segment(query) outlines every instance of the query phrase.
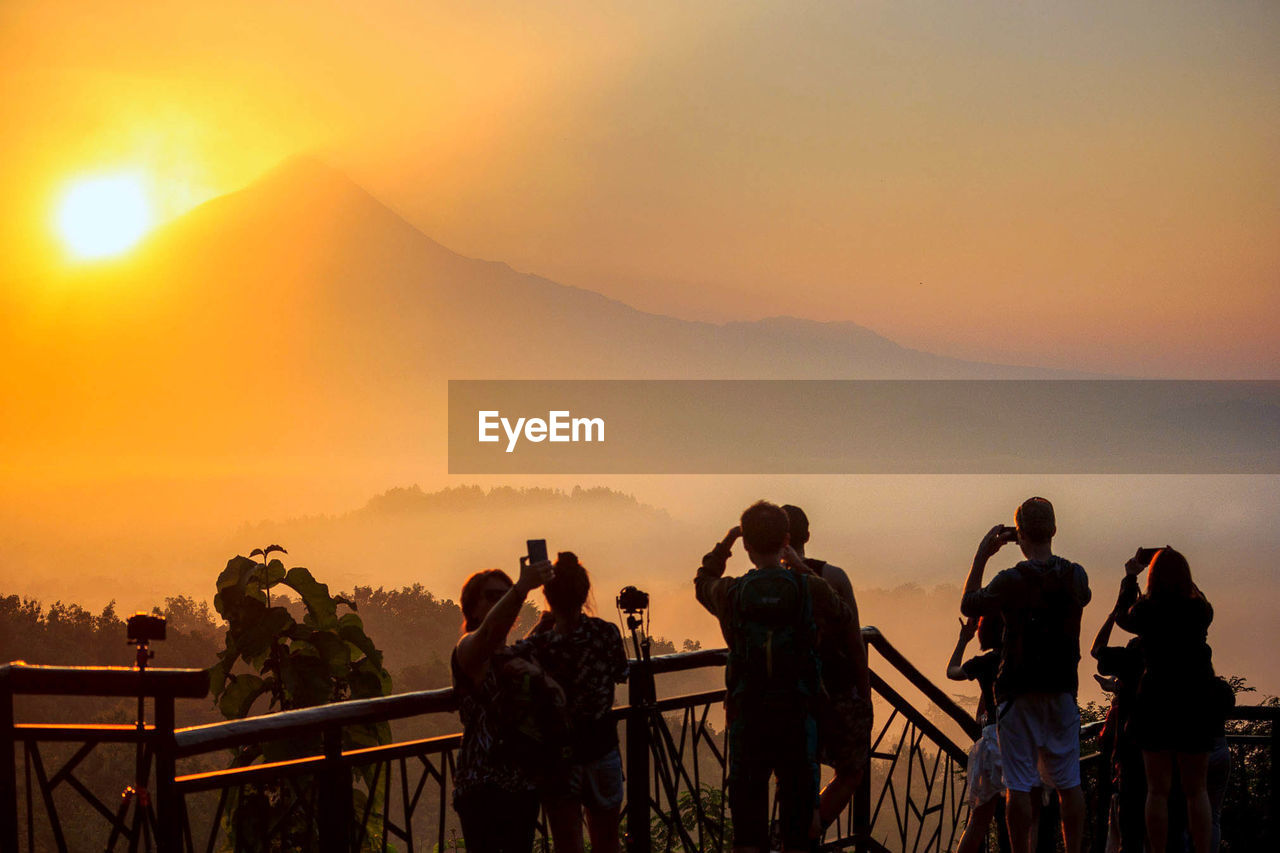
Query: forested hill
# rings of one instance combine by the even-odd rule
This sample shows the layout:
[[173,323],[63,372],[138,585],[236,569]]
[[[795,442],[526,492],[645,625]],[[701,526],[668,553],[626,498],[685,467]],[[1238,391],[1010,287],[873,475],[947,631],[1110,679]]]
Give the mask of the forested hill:
[[[419,584],[394,590],[359,586],[345,595],[354,603],[370,638],[382,650],[395,693],[450,686],[449,655],[460,634],[462,618],[459,606],[451,599],[438,597]],[[66,665],[132,665],[134,652],[126,643],[125,614],[117,611],[113,603],[95,614],[77,604],[57,601],[49,605],[13,594],[0,596],[0,661],[20,660],[35,664]],[[212,665],[223,646],[224,625],[208,603],[178,595],[155,609],[167,618],[167,639],[154,644],[156,666],[205,668]],[[221,719],[211,701],[186,704],[184,724]],[[65,715],[76,716],[89,709],[76,706],[73,713],[61,699],[56,703],[40,703],[39,716],[55,721]],[[522,637],[532,625],[538,612],[531,597],[510,636]],[[652,652],[662,654],[698,645],[687,640],[678,644],[658,637]],[[272,603],[286,606],[300,619],[303,611],[299,601],[276,594]],[[100,707],[91,710],[94,716],[119,716],[122,711]]]

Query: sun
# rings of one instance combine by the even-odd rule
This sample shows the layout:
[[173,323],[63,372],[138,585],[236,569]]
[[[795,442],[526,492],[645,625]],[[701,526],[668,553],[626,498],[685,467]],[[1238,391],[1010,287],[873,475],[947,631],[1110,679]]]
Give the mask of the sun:
[[121,174],[78,180],[67,189],[58,207],[57,218],[57,232],[69,251],[80,259],[104,258],[120,254],[137,244],[154,225],[153,215],[142,176],[134,174]]

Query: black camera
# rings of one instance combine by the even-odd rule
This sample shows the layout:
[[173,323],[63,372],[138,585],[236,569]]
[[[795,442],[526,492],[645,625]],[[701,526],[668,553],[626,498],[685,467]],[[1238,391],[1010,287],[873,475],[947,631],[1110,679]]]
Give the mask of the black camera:
[[128,644],[148,644],[153,641],[166,639],[166,621],[163,617],[139,612],[128,618],[126,623]]
[[649,607],[649,594],[633,586],[627,586],[620,591],[616,601],[618,609],[624,613],[631,614],[640,613]]

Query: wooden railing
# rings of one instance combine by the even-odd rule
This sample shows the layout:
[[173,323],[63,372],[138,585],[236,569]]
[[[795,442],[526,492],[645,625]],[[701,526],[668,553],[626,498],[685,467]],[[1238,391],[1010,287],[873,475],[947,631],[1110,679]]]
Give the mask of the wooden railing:
[[[46,667],[0,665],[0,850],[39,850],[39,838],[52,838],[53,849],[68,850],[54,793],[72,789],[102,818],[106,843],[95,847],[178,851],[217,850],[224,844],[232,793],[267,784],[289,803],[289,813],[313,827],[318,850],[447,849],[455,842],[456,823],[447,804],[460,737],[457,733],[344,750],[343,731],[353,726],[450,714],[457,709],[450,689],[407,693],[184,728],[174,726],[174,699],[207,695],[207,674],[200,670]],[[876,628],[864,628],[878,703],[865,781],[825,842],[825,849],[943,851],[952,849],[967,814],[962,791],[967,745],[979,732],[975,719],[913,665]],[[717,687],[669,696],[660,695],[654,678],[695,671],[716,672],[727,662],[725,649],[662,656],[634,665],[626,702],[612,712],[625,729],[624,756],[628,778],[625,809],[628,853],[677,850],[727,851],[731,840],[724,788],[726,772],[724,728],[718,713],[725,689]],[[30,694],[149,698],[154,704],[148,725],[33,725],[14,721],[14,697]],[[140,771],[133,800],[109,806],[77,777],[76,769],[97,746],[112,743],[136,744]],[[318,744],[312,752],[291,760],[179,772],[178,762],[221,762],[218,753],[279,741]],[[1270,721],[1270,734],[1234,739],[1236,748],[1277,751],[1276,707],[1241,707],[1234,718]],[[54,742],[80,744],[61,766],[48,772],[39,746]],[[217,794],[216,806],[197,815],[190,800]],[[1276,761],[1271,761],[1270,809],[1277,808]],[[952,726],[964,736],[960,741],[943,730]],[[19,786],[18,747],[25,772]],[[902,690],[919,692],[913,701]]]

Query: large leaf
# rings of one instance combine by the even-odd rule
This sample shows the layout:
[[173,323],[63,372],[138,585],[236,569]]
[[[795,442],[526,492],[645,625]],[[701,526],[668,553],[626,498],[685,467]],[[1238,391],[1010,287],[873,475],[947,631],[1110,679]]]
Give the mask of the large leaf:
[[272,560],[261,569],[259,575],[262,579],[263,588],[269,588],[274,586],[281,582],[286,576],[287,572],[281,561],[277,559]]
[[338,635],[346,642],[358,649],[378,667],[382,666],[382,654],[365,632],[361,618],[355,612],[342,615],[338,625]]
[[219,576],[217,582],[217,592],[214,599],[214,607],[223,618],[230,622],[237,617],[246,599],[256,599],[265,605],[265,596],[246,585],[252,574],[257,569],[257,564],[246,558],[238,556],[229,561],[226,567]]
[[234,586],[243,586],[247,577],[256,568],[258,564],[242,555],[231,559],[218,578],[216,586],[218,591]]
[[304,604],[313,625],[318,628],[325,629],[335,628],[337,624],[336,603],[330,596],[328,586],[317,581],[305,567],[294,567],[287,572],[283,583],[297,592]]
[[367,659],[363,659],[352,666],[349,681],[351,698],[371,698],[386,695],[391,692],[391,679],[388,673]]
[[224,716],[231,720],[246,717],[254,701],[266,691],[266,686],[263,680],[256,675],[248,674],[239,674],[232,677],[230,682],[219,699],[219,708]]
[[338,679],[346,679],[352,659],[349,645],[335,633],[330,631],[313,631],[307,643],[317,650],[318,655],[328,666],[331,677]]
[[281,679],[290,708],[308,707],[329,703],[332,699],[335,686],[327,665],[318,657],[290,654],[281,661]]
[[259,668],[279,636],[288,632],[295,623],[291,614],[283,607],[262,608],[258,617],[238,626],[233,624],[232,631],[241,658],[248,662],[254,662]]

